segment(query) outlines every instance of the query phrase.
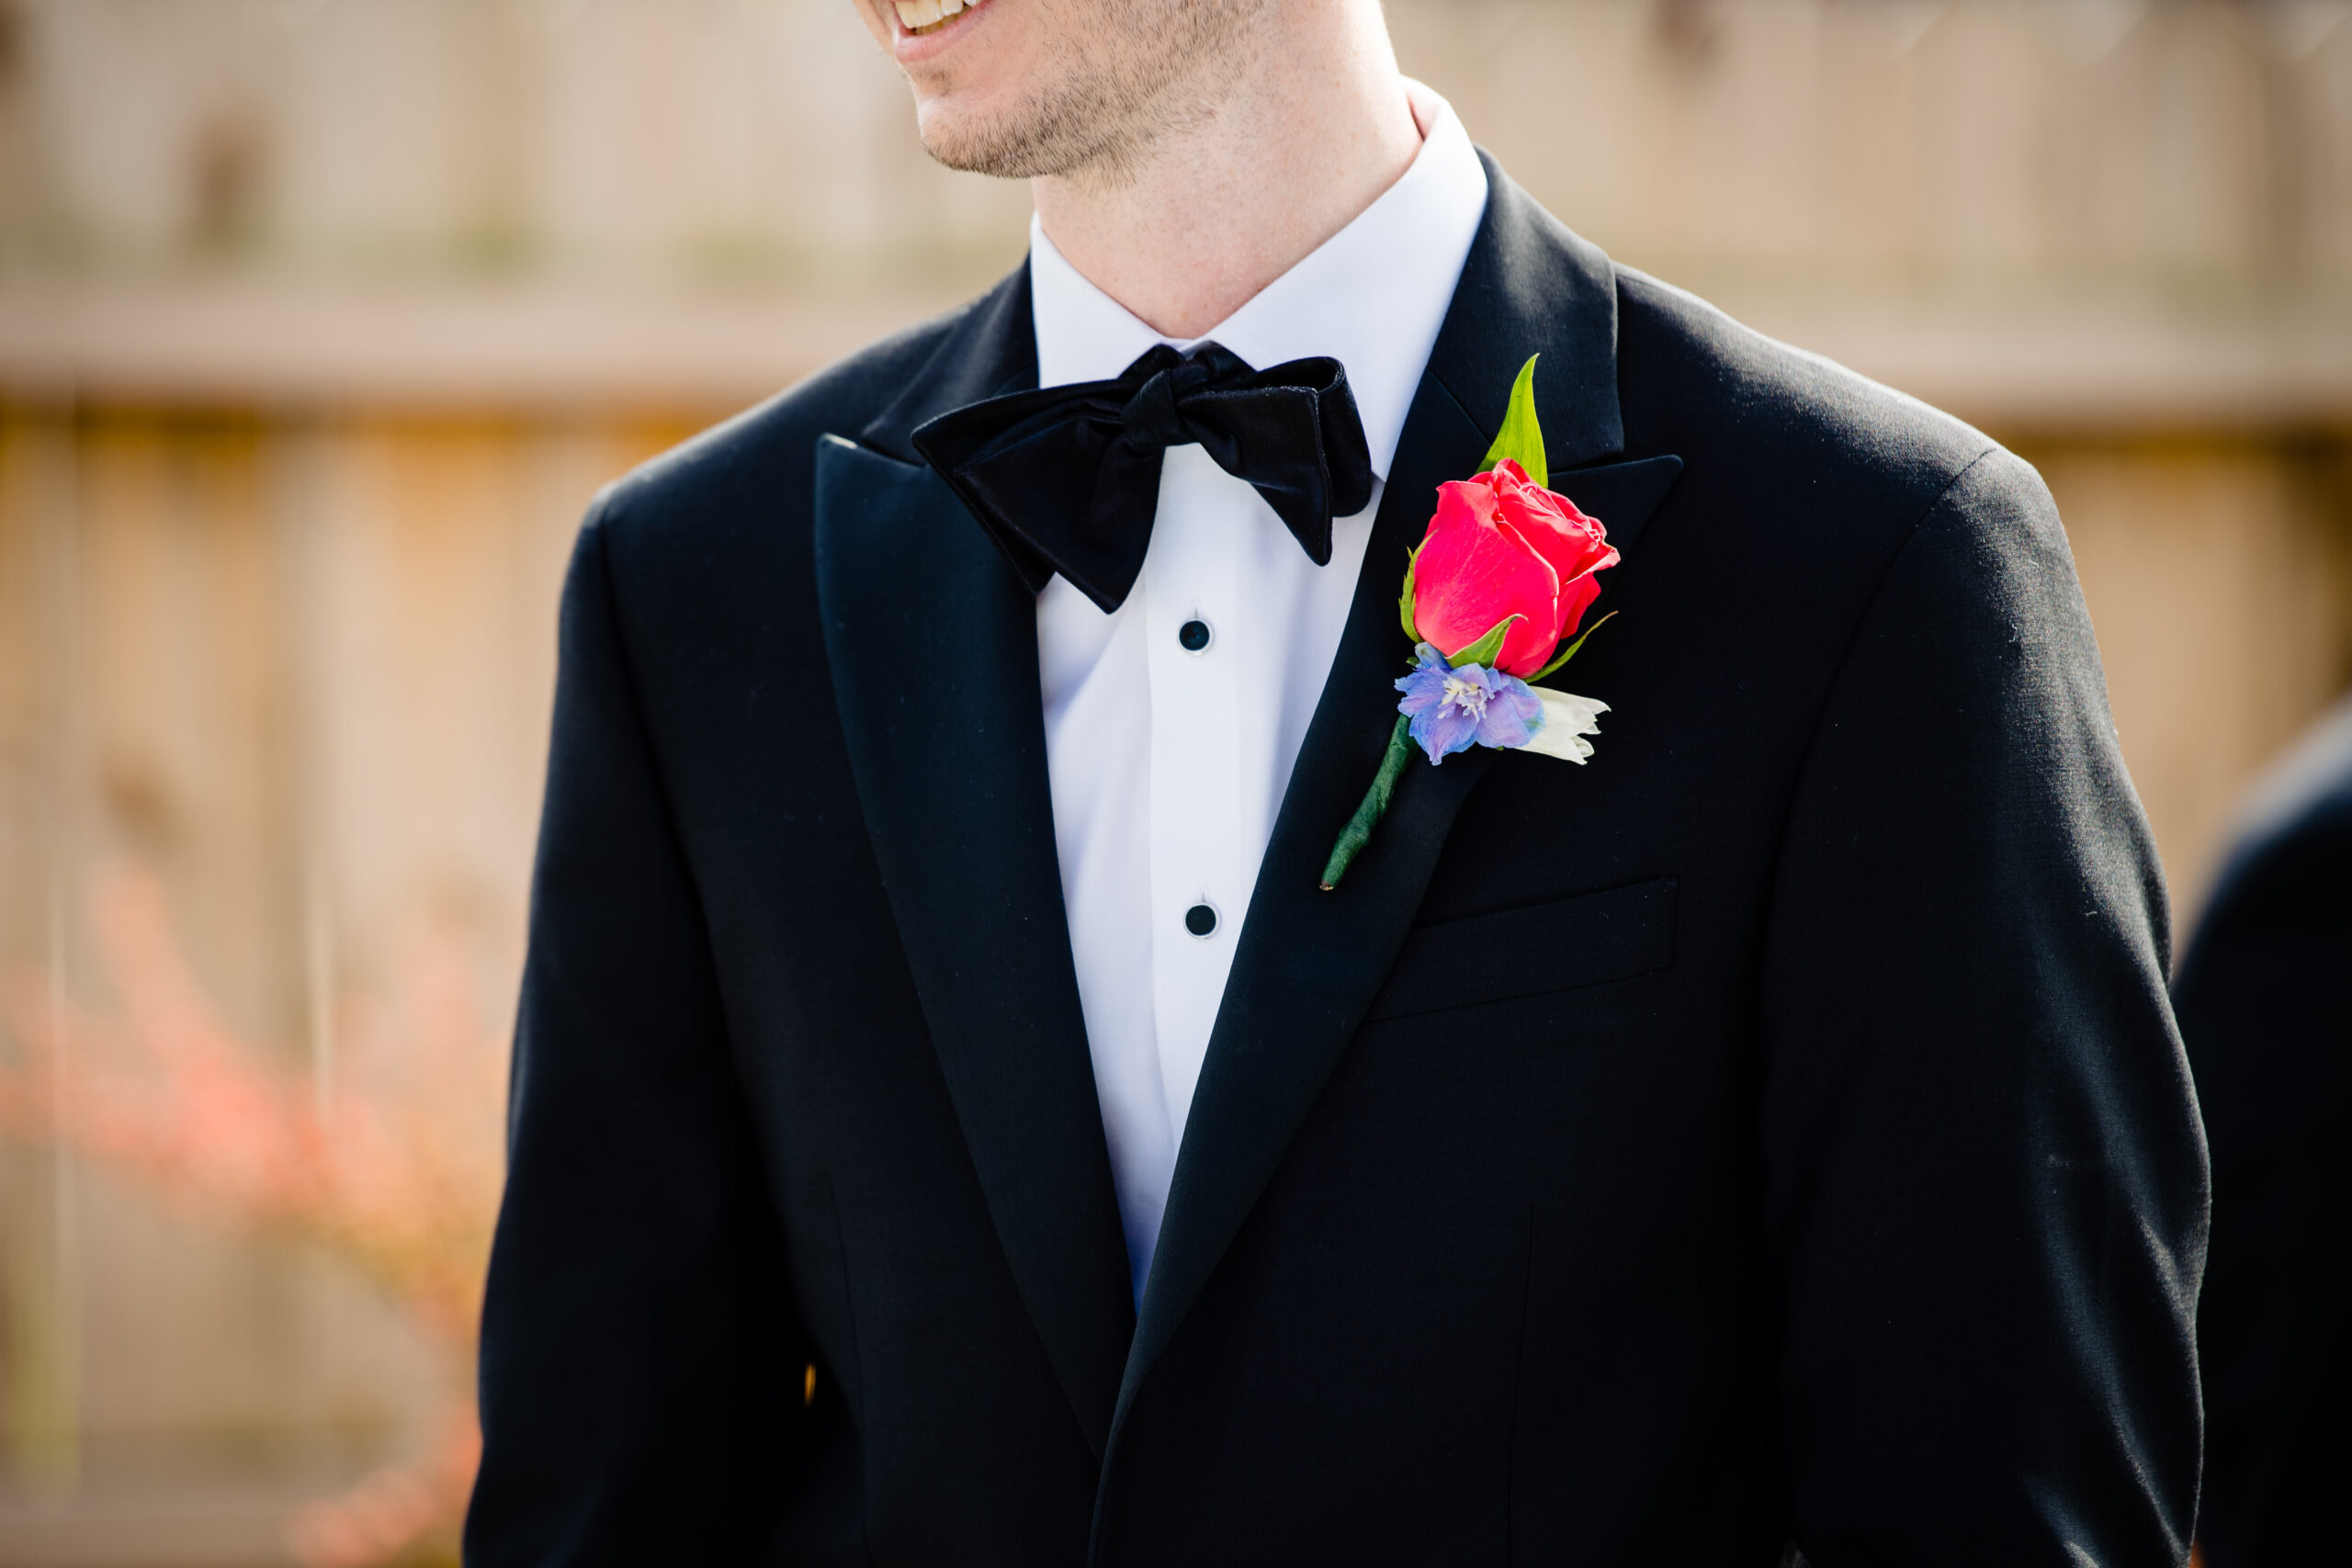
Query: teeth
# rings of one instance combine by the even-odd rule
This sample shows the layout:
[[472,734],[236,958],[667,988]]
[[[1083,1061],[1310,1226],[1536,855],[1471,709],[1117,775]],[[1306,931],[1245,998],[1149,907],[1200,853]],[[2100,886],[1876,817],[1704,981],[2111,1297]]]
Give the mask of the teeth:
[[894,0],[895,8],[901,22],[910,31],[920,32],[927,30],[941,22],[979,4],[981,0]]

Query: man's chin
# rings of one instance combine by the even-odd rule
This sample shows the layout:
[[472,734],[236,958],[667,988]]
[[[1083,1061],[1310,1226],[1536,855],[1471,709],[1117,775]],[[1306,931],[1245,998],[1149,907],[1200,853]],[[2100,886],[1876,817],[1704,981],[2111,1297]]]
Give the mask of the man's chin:
[[962,106],[935,100],[918,105],[917,130],[925,150],[935,162],[960,172],[993,174],[992,139],[983,133]]
[[957,171],[1005,178],[1022,178],[1058,172],[1033,118],[1015,109],[988,112],[967,103],[954,100],[958,95],[932,99],[918,106],[918,133],[933,160]]

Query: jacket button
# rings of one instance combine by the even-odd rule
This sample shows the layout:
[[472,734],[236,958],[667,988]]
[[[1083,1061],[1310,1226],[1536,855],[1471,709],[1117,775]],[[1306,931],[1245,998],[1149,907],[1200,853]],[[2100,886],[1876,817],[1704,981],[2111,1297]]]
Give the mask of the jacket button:
[[1207,938],[1216,930],[1219,916],[1214,907],[1204,902],[1191,907],[1184,915],[1184,925],[1189,933],[1197,938]]
[[1198,654],[1205,652],[1213,640],[1214,633],[1210,625],[1203,619],[1194,618],[1185,621],[1179,629],[1178,639],[1182,648],[1190,653]]

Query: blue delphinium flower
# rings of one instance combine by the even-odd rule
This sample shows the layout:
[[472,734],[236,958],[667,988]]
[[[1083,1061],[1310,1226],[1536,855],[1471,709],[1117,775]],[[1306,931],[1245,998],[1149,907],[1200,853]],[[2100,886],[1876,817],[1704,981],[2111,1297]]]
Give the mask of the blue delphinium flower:
[[1409,732],[1434,764],[1475,744],[1508,749],[1523,747],[1544,728],[1545,716],[1541,700],[1522,680],[1480,665],[1452,666],[1436,648],[1425,642],[1417,645],[1418,668],[1394,683],[1405,694],[1398,709],[1409,719]]

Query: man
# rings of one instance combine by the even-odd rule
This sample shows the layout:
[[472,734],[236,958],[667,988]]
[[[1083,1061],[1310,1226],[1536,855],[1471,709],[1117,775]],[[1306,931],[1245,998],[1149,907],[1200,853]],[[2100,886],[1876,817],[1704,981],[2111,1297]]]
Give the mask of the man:
[[2352,1286],[2352,1179],[2338,1123],[2352,1089],[2352,704],[2341,705],[2261,785],[2186,954],[2174,991],[2211,1144],[2221,1228],[2199,1311],[2198,1337],[2211,1436],[2200,1530],[2210,1568],[2321,1568],[2352,1562],[2342,1505],[2352,1472],[2352,1429],[2344,1421],[2352,1372],[2343,1328],[2346,1286]]
[[[2177,1563],[2192,1529],[2199,1432],[2191,1329],[2205,1208],[2202,1144],[2164,990],[2164,897],[2056,516],[2031,470],[1977,434],[1610,265],[1475,152],[1449,107],[1398,76],[1374,0],[988,0],[955,12],[861,0],[910,80],[926,145],[956,166],[1032,180],[1038,217],[1028,264],[969,309],[871,348],[621,483],[596,503],[574,558],[515,1071],[512,1168],[483,1333],[485,1456],[469,1533],[476,1563]],[[1325,862],[1382,761],[1398,710],[1398,583],[1442,484],[1477,473],[1529,356],[1552,486],[1608,528],[1607,624],[1569,669],[1609,717],[1588,765],[1476,748],[1404,772],[1386,817],[1335,890]]]

